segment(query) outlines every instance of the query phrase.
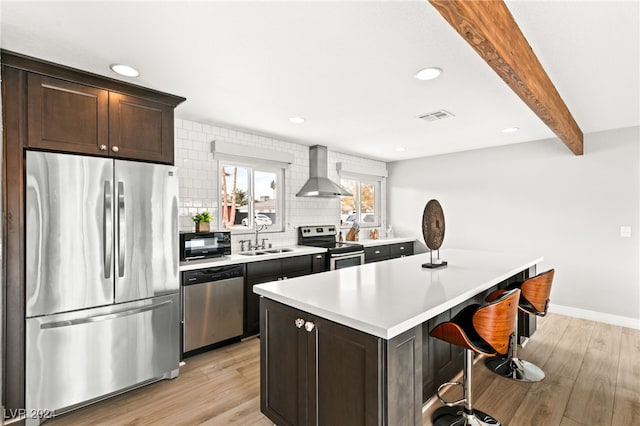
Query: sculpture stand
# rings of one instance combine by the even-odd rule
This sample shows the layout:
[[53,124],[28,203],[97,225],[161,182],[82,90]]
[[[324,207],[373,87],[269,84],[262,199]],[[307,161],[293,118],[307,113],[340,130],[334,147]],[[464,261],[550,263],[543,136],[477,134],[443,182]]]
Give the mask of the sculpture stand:
[[437,251],[437,258],[435,263],[434,264],[433,254],[433,250],[430,251],[430,262],[422,264],[422,268],[435,269],[444,266],[448,265],[447,261],[440,260],[439,255],[439,248]]

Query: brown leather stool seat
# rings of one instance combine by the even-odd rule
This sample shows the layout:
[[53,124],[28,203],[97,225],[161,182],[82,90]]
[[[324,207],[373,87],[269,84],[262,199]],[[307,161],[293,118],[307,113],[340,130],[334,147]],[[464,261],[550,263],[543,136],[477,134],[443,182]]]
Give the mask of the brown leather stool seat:
[[[510,285],[505,289],[497,290],[487,297],[487,302],[501,296],[503,292],[515,289],[520,289],[521,293],[519,303],[519,309],[532,315],[541,316],[546,316],[549,303],[549,298],[555,270],[550,270],[539,274],[522,282],[518,282]],[[486,366],[491,370],[500,375],[514,380],[528,382],[537,382],[542,380],[545,376],[544,372],[538,367],[532,363],[519,359],[517,353],[518,338],[517,340],[518,327],[517,316],[516,316],[514,327],[514,337],[512,340],[510,354],[506,357],[497,357],[485,360]]]
[[[514,289],[509,291],[505,291],[490,303],[483,305],[470,305],[465,308],[449,321],[438,324],[430,333],[431,336],[461,347],[465,348],[464,359],[463,382],[448,382],[439,386],[437,393],[438,398],[445,406],[437,409],[432,416],[432,423],[437,426],[452,425],[501,425],[498,421],[491,416],[481,411],[474,409],[472,404],[471,381],[472,366],[474,353],[482,354],[488,357],[493,357],[507,354],[509,350],[509,343],[518,307],[520,289]],[[463,399],[453,402],[449,402],[443,399],[440,393],[443,388],[452,385],[463,385],[464,393]]]

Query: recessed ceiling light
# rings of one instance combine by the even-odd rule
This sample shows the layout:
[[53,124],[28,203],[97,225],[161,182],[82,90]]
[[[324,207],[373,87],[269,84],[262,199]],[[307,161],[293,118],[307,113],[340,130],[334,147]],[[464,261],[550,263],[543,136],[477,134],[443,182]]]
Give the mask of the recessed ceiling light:
[[139,76],[139,72],[137,70],[130,66],[121,64],[113,64],[109,67],[116,73],[124,76],[131,77],[137,77]]
[[435,67],[431,67],[420,70],[414,76],[416,79],[421,80],[429,80],[437,78],[442,73],[442,69]]
[[402,147],[399,147],[395,148],[395,151],[398,152],[405,152],[406,150],[406,148]]
[[520,130],[519,127],[509,127],[502,130],[503,133],[509,133],[516,132]]
[[292,116],[294,117],[289,117],[289,121],[292,123],[297,124],[301,124],[305,122],[305,118],[300,116]]

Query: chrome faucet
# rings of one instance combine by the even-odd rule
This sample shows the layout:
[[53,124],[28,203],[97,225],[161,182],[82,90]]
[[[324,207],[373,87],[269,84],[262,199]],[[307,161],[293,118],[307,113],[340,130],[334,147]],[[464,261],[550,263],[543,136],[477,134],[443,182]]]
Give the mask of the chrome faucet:
[[[267,248],[267,243],[266,245],[267,238],[261,238],[262,243],[259,243],[259,232],[267,225],[262,225],[260,226],[256,226],[255,233],[255,242],[249,239],[245,240],[240,240],[239,243],[241,247],[241,252],[245,252],[245,243],[247,243],[247,250],[249,251],[254,250],[263,249]],[[272,246],[269,244],[269,248]]]
[[260,248],[264,249],[264,238],[263,240],[262,247],[259,243],[259,231],[260,231],[266,226],[264,225],[257,226],[259,225],[257,225],[256,224],[254,249],[258,249]]

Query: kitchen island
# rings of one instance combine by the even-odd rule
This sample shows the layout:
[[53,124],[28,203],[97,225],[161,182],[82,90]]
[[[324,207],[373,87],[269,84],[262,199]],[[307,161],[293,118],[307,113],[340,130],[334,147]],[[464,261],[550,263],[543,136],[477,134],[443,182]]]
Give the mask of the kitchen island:
[[464,250],[442,250],[441,257],[450,263],[441,269],[422,269],[421,264],[427,261],[428,254],[418,255],[255,286],[254,291],[261,296],[261,411],[276,424],[316,425],[323,424],[422,425],[421,407],[425,397],[423,385],[433,381],[434,372],[427,360],[436,356],[428,351],[432,340],[428,338],[429,321],[454,314],[454,310],[473,302],[480,302],[489,290],[535,273],[535,265],[542,261],[542,257],[522,254],[484,252]]

